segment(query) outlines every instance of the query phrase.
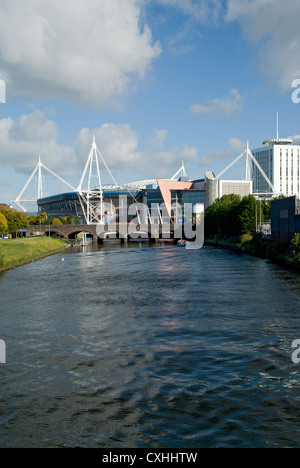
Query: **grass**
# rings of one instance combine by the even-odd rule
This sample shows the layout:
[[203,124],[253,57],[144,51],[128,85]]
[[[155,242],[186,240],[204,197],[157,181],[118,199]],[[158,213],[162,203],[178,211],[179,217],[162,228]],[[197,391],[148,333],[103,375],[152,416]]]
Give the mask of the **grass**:
[[5,240],[4,239],[0,240],[0,272],[47,256],[63,251],[66,248],[67,244],[59,239],[55,239],[50,237],[40,237],[36,238],[29,238]]

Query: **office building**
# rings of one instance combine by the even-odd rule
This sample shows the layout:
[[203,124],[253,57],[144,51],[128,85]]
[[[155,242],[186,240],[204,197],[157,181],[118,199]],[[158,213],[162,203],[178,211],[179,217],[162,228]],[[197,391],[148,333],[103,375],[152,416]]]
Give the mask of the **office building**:
[[300,196],[300,146],[293,144],[293,140],[287,139],[278,139],[269,140],[263,141],[264,146],[257,149],[252,150],[253,155],[272,185],[271,188],[269,183],[253,162],[252,166],[253,186],[254,195],[266,195],[272,193],[276,196],[282,195],[287,196]]

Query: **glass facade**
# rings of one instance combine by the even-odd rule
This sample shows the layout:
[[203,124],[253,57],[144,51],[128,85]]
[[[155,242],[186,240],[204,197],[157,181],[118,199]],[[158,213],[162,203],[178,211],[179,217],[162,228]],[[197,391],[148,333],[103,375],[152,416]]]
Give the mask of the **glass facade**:
[[[253,155],[272,184],[274,184],[274,158],[273,149],[268,149],[262,150],[253,151]],[[254,187],[254,193],[266,193],[270,192],[270,188],[268,183],[262,175],[257,166],[252,162],[253,175]]]
[[201,204],[205,205],[205,191],[194,190],[192,189],[190,190],[171,190],[171,196],[172,206],[178,205],[177,211],[173,213],[173,218],[175,222],[182,222],[182,220],[189,223],[194,223],[193,214],[195,205]]
[[[81,223],[84,223],[84,216],[79,196],[76,192],[71,193],[67,193],[41,199],[37,201],[39,212],[46,212],[48,216],[58,217],[62,216],[63,217],[74,215],[79,219]],[[120,207],[120,197],[127,198],[127,203],[128,207],[136,201],[134,200],[140,201],[140,192],[116,191],[104,191],[103,196],[103,202],[106,206],[105,208],[110,206],[115,209],[116,215],[118,215]]]
[[[109,206],[115,209],[116,220],[119,221],[119,215],[123,217],[124,196],[127,200],[127,209],[135,203],[146,203],[148,212],[145,215],[145,220],[151,213],[151,222],[158,224],[170,223],[170,217],[161,192],[159,189],[145,189],[137,192],[117,191],[104,191],[103,196],[103,203],[106,204],[105,210]],[[171,190],[171,223],[180,223],[184,221],[193,222],[193,214],[195,205],[205,204],[205,191],[189,189],[183,190]],[[84,215],[78,194],[74,192],[59,195],[38,200],[39,211],[48,213],[46,215],[57,217],[63,216],[76,215],[84,224]],[[134,216],[128,215],[128,221],[138,215],[134,214]],[[104,213],[106,217],[106,211]]]

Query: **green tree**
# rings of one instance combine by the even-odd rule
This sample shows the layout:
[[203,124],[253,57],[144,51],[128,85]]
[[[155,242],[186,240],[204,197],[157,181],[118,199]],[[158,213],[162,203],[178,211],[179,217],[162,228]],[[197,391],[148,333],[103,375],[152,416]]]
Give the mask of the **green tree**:
[[28,218],[29,225],[36,225],[40,223],[38,222],[37,221],[37,217],[34,215],[30,215]]
[[240,217],[240,208],[241,200],[240,196],[233,194],[224,196],[220,199],[218,199],[205,211],[205,230],[206,236],[215,234],[222,236],[226,235],[237,236],[241,234]]
[[39,224],[44,225],[48,224],[48,218],[46,213],[45,212],[41,212],[36,218],[36,224]]
[[18,215],[20,224],[20,228],[27,228],[29,224],[28,216],[27,214],[22,212],[18,212]]
[[243,198],[241,204],[240,220],[241,224],[241,233],[244,234],[248,233],[252,234],[256,233],[257,222],[260,222],[260,216],[263,223],[264,219],[263,212],[260,213],[260,202],[258,202],[252,194]]
[[0,233],[2,236],[6,234],[8,230],[8,223],[6,217],[5,218],[4,214],[0,213]]
[[57,218],[53,218],[52,223],[54,225],[62,225],[62,222]]
[[67,218],[67,223],[70,224],[79,224],[79,221],[77,216],[73,215],[69,215]]
[[261,206],[264,218],[264,220],[269,221],[271,218],[271,200],[262,200],[261,202]]
[[300,233],[295,233],[295,235],[292,241],[292,245],[293,249],[295,252],[296,253],[300,253]]
[[205,212],[205,235],[208,236],[213,235],[237,237],[248,233],[253,235],[256,231],[256,226],[260,219],[262,222],[269,217],[267,203],[265,206],[255,199],[255,197],[251,195],[247,196],[242,199],[237,195],[224,195],[221,199],[217,199]]
[[9,233],[14,237],[16,236],[18,231],[23,228],[27,227],[29,222],[26,213],[20,212],[16,210],[6,207],[0,207],[0,212],[4,215],[7,220]]

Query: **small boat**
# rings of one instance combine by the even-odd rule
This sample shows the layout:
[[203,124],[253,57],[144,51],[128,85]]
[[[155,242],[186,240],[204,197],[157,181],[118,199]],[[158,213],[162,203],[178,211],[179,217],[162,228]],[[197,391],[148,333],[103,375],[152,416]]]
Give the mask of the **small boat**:
[[185,247],[186,245],[186,241],[185,241],[181,239],[181,240],[178,241],[177,244],[178,247]]

